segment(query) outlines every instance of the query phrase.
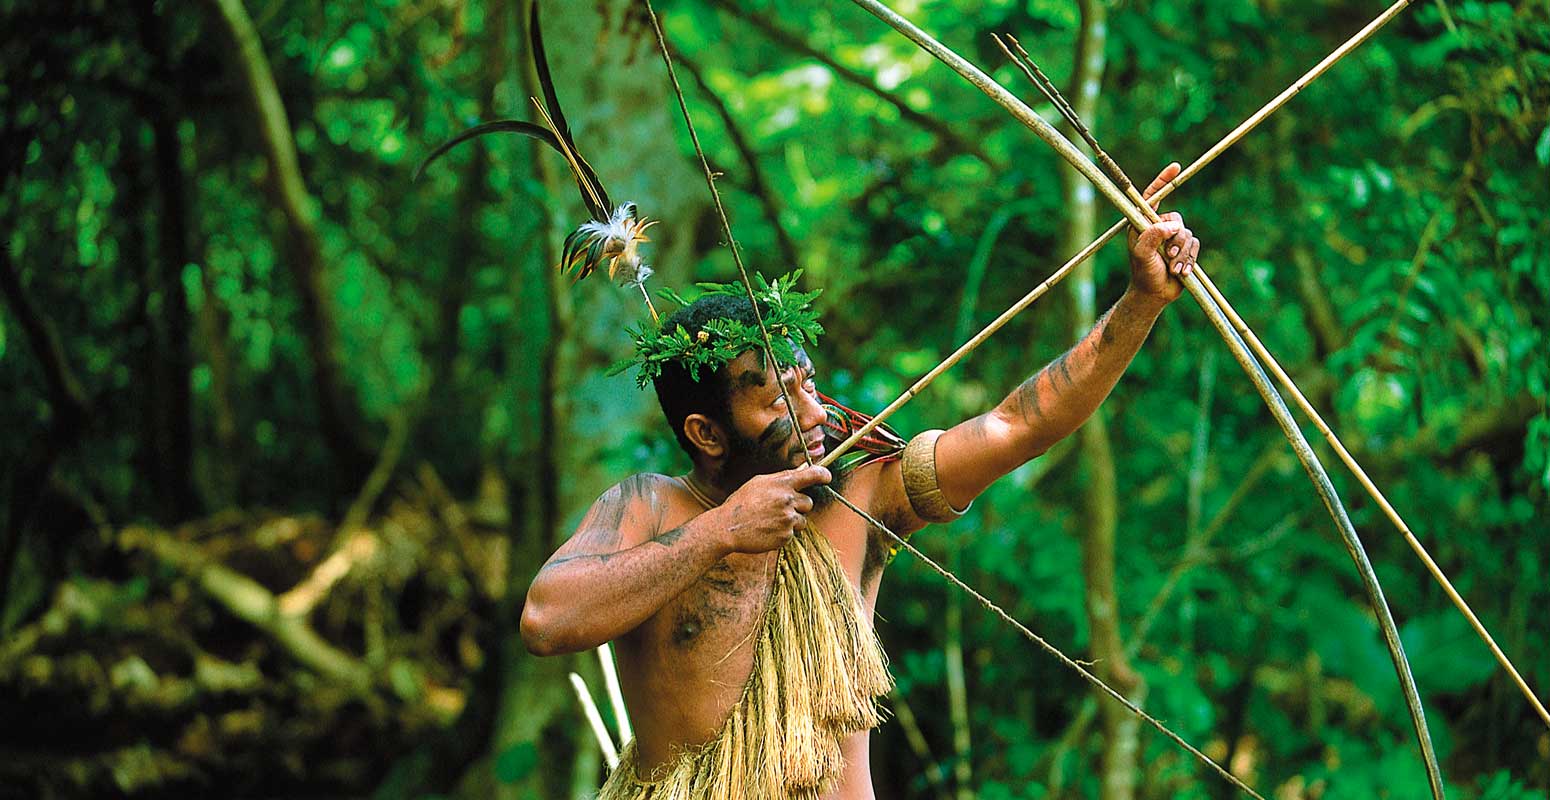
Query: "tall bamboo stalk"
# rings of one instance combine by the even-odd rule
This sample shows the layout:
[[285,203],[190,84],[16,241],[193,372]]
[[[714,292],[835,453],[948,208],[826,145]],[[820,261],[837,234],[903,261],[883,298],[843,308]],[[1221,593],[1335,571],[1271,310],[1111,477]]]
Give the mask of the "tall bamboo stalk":
[[634,736],[623,697],[612,652],[611,646],[605,642],[596,649],[604,679],[605,686],[615,718],[620,746],[627,745]]
[[[896,411],[964,357],[1063,279],[1077,266],[1129,226],[1129,220],[1122,218],[1109,227],[1104,234],[1084,248],[950,355],[891,402],[871,420],[825,456],[819,463],[828,466],[874,430]],[[1150,199],[1154,207],[1235,144],[1353,49],[1367,40],[1413,1],[1399,0],[1310,69],[1291,85],[1269,101],[1186,167]]]
[[[1182,283],[1215,327],[1268,406],[1325,505],[1359,573],[1380,626],[1410,712],[1434,800],[1445,797],[1442,779],[1417,689],[1394,622],[1369,559],[1324,468],[1295,423],[1275,387],[1198,277],[1198,270],[1183,276]],[[936,57],[1001,105],[1084,176],[1123,213],[1132,226],[1140,230],[1161,219],[1150,204],[1133,200],[1134,188],[1126,194],[1075,146],[1016,97],[982,71],[878,0],[853,1]]]

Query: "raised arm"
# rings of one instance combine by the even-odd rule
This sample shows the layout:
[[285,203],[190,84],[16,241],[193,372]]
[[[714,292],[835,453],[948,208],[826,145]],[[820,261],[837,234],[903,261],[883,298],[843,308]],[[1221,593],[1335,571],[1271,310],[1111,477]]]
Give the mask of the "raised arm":
[[661,531],[666,504],[663,484],[672,480],[659,475],[637,475],[611,488],[596,501],[570,539],[544,565],[529,588],[521,619],[521,636],[530,653],[553,656],[588,649],[636,629],[726,555],[738,552],[758,553],[777,548],[802,526],[813,503],[799,490],[830,479],[829,471],[819,466],[759,476],[747,482],[718,507],[695,516],[680,526]]
[[[1182,294],[1182,284],[1174,277],[1189,272],[1198,257],[1199,244],[1177,213],[1170,213],[1138,236],[1132,231],[1129,242],[1132,277],[1127,291],[1077,344],[1021,384],[992,410],[945,431],[936,444],[937,479],[944,498],[956,508],[963,508],[995,480],[1042,453],[1083,424],[1108,395],[1145,340],[1161,310]],[[1179,173],[1178,164],[1171,164],[1144,192],[1149,197]]]

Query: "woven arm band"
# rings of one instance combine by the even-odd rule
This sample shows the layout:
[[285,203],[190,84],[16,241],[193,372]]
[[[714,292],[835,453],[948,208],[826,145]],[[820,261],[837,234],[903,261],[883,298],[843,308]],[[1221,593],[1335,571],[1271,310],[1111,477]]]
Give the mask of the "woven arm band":
[[901,468],[906,495],[916,515],[928,523],[944,523],[959,519],[967,509],[954,509],[941,493],[937,474],[935,453],[936,443],[943,431],[938,429],[923,432],[912,439],[903,452]]

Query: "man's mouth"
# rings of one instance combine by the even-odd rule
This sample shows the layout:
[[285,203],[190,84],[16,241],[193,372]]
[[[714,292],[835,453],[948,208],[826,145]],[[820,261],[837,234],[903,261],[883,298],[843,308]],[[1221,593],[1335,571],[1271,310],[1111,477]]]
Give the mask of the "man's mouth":
[[824,455],[826,451],[824,443],[823,431],[820,429],[814,432],[810,432],[806,434],[806,441],[808,442],[807,453],[814,460],[820,460]]

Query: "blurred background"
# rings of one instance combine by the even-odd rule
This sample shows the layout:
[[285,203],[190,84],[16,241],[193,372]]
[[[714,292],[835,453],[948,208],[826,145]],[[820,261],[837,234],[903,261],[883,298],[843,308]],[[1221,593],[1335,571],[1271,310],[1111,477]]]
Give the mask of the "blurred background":
[[[412,182],[417,161],[464,126],[499,117],[532,118],[536,85],[525,37],[529,0],[201,0],[0,0],[0,572],[0,795],[22,797],[589,797],[603,764],[565,675],[573,669],[602,691],[593,654],[538,660],[522,650],[515,625],[530,578],[602,490],[634,471],[687,468],[650,395],[604,367],[629,353],[623,327],[643,318],[638,299],[597,279],[573,287],[554,270],[560,238],[585,216],[561,159],[521,138],[493,138],[461,148]],[[1550,689],[1550,415],[1550,126],[1550,10],[1545,2],[1420,1],[1170,200],[1206,244],[1205,266],[1386,492],[1542,698]],[[1427,785],[1394,675],[1350,561],[1278,429],[1188,297],[1169,310],[1095,422],[994,487],[961,522],[920,533],[915,542],[1069,654],[1086,659],[1169,725],[1274,798],[1422,798]],[[824,294],[823,389],[854,408],[876,410],[1115,219],[1036,140],[978,92],[851,4],[810,1],[661,0],[688,99],[750,265],[772,276],[797,267]],[[1233,793],[1164,739],[1096,701],[1083,682],[905,555],[884,580],[877,621],[899,683],[872,749],[880,796],[907,798],[1217,798]],[[896,7],[1030,100],[1035,94],[990,42],[991,32],[1014,33],[1058,84],[1068,87],[1105,147],[1143,184],[1169,160],[1189,161],[1381,10],[1377,2],[1142,0],[911,0]],[[549,58],[578,142],[613,194],[661,220],[650,251],[662,287],[735,275],[640,3],[544,3]],[[1544,799],[1550,786],[1550,734],[1385,518],[1320,444],[1398,617],[1453,798]],[[1124,247],[1115,243],[894,418],[905,433],[948,425],[985,408],[1073,342],[1126,286]]]

